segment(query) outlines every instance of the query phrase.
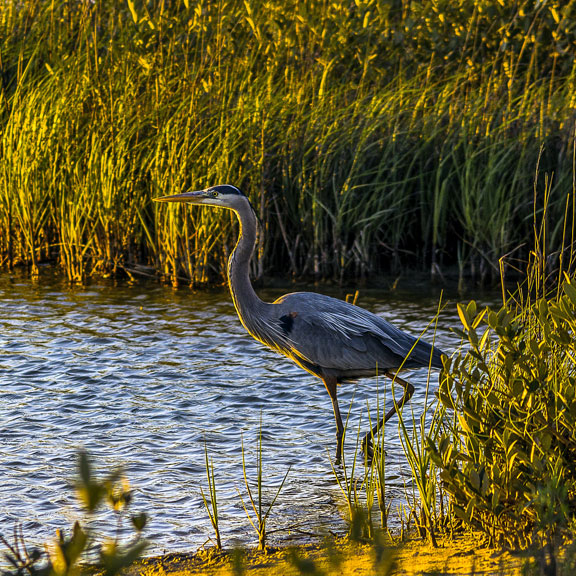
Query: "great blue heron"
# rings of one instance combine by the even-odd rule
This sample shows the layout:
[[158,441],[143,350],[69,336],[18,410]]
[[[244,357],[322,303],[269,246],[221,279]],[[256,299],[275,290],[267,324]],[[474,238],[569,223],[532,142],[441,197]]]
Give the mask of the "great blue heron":
[[257,217],[247,197],[236,187],[229,185],[218,185],[204,190],[160,197],[154,200],[165,202],[183,202],[230,209],[236,213],[240,223],[240,233],[236,246],[229,259],[228,268],[229,286],[234,304],[242,324],[253,337],[270,348],[288,357],[301,367],[322,380],[331,398],[337,427],[337,444],[336,459],[340,461],[344,428],[337,399],[337,385],[342,382],[384,374],[404,387],[403,396],[365,437],[363,445],[366,451],[370,450],[370,439],[393,414],[411,398],[415,388],[392,371],[401,368],[432,367],[442,368],[441,350],[402,331],[375,314],[339,299],[311,292],[297,292],[284,295],[272,303],[263,302],[255,293],[249,277],[249,265],[256,243]]

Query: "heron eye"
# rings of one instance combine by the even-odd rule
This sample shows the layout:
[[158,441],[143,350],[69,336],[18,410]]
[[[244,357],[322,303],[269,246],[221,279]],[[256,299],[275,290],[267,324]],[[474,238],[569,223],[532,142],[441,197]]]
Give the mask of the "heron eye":
[[219,197],[218,196],[218,192],[214,190],[213,189],[210,193],[213,198]]

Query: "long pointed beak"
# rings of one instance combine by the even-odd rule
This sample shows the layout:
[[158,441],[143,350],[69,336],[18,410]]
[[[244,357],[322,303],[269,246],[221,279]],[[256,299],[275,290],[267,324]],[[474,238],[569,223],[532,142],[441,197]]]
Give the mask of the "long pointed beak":
[[198,202],[209,197],[206,191],[202,190],[203,191],[191,191],[179,194],[173,195],[169,195],[152,199],[158,202],[187,202],[191,203]]

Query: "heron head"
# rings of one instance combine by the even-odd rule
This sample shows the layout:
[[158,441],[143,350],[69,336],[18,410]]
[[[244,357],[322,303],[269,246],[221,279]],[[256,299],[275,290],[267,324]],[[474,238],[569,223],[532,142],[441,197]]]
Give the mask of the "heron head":
[[231,185],[219,185],[198,191],[189,191],[184,193],[159,197],[153,200],[160,202],[175,202],[199,204],[234,209],[239,203],[246,200],[246,196],[237,188]]

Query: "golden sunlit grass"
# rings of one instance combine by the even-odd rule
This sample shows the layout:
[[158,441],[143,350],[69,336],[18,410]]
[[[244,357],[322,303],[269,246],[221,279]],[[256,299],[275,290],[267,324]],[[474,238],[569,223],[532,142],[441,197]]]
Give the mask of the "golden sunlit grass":
[[[447,2],[357,0],[349,3],[262,0],[79,2],[33,0],[0,4],[0,34],[2,38],[0,101],[0,263],[5,266],[28,265],[35,276],[42,262],[57,262],[72,281],[81,282],[91,275],[113,275],[146,265],[170,282],[203,283],[222,279],[234,235],[233,220],[218,213],[152,207],[151,197],[228,181],[249,194],[265,226],[266,244],[254,271],[328,278],[361,277],[408,264],[442,270],[443,265],[458,264],[461,274],[498,275],[498,257],[522,245],[531,224],[533,174],[543,144],[539,170],[551,176],[550,220],[559,220],[572,179],[570,144],[574,132],[576,23],[574,3],[530,0],[519,5],[495,0]],[[549,245],[558,246],[560,230],[550,227]],[[514,254],[526,257],[526,247]]]

